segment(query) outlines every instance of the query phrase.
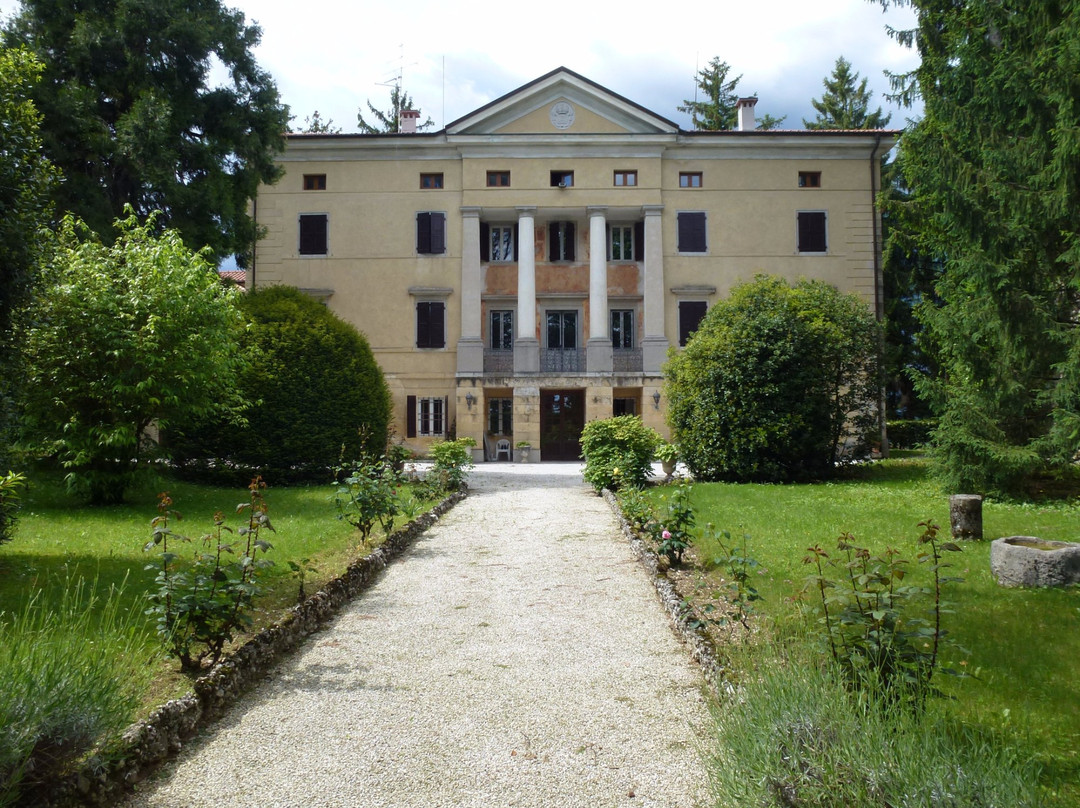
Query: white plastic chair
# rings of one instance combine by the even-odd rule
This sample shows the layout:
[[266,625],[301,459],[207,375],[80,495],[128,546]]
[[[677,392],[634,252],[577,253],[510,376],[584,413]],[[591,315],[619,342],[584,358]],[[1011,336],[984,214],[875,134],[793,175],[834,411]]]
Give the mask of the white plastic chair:
[[510,441],[507,439],[501,439],[497,441],[496,446],[495,458],[497,462],[504,454],[507,461],[512,461]]

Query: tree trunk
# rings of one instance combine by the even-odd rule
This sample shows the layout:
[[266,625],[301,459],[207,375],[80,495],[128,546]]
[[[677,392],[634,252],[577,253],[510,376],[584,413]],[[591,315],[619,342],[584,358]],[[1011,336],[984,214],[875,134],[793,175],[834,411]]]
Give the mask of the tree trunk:
[[950,496],[950,517],[952,537],[958,539],[972,539],[981,540],[983,536],[982,509],[982,495],[965,495],[961,494]]

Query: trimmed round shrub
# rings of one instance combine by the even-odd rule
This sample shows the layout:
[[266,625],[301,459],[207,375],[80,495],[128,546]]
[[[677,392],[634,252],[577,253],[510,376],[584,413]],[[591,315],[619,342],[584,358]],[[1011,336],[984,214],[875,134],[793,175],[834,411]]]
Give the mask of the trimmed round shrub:
[[696,478],[703,480],[779,482],[829,476],[839,459],[865,456],[878,417],[880,328],[866,304],[857,296],[843,294],[825,282],[801,280],[793,286],[781,278],[758,276],[754,281],[740,285],[709,311],[683,352],[673,355],[665,368],[669,423],[683,460]]
[[238,382],[250,408],[244,413],[247,423],[239,426],[220,422],[205,425],[179,438],[177,456],[187,470],[224,478],[246,480],[254,471],[274,483],[329,479],[339,459],[352,460],[365,454],[378,455],[385,451],[391,408],[390,393],[365,336],[316,300],[291,286],[270,286],[245,294],[239,302],[249,321],[248,337],[252,353],[251,366]]
[[655,430],[644,425],[638,416],[626,415],[590,422],[584,426],[581,438],[582,451],[586,462],[584,477],[597,491],[607,488],[613,491],[626,487],[639,488],[643,486],[648,476],[652,474],[651,462],[656,448],[662,439]]

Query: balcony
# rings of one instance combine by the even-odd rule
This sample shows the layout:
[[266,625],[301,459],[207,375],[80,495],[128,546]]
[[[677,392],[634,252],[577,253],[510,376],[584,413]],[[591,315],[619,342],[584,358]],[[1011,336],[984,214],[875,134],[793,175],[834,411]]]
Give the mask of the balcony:
[[548,373],[570,373],[581,372],[585,370],[585,351],[581,349],[549,349],[541,349],[540,356],[540,371]]
[[501,350],[485,349],[484,354],[484,372],[489,374],[512,375],[514,368],[514,354],[513,350]]
[[613,372],[618,373],[641,373],[643,370],[642,349],[638,348],[617,348],[612,351]]

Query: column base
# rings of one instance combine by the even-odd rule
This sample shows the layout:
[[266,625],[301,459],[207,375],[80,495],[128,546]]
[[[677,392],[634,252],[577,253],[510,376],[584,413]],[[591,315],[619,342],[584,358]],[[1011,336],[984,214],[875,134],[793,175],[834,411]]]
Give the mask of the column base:
[[482,375],[484,371],[484,343],[481,337],[462,337],[457,344],[457,373],[468,375]]
[[540,369],[540,354],[539,341],[534,338],[518,338],[514,345],[514,374],[531,373],[538,373]]
[[613,349],[611,340],[607,338],[590,338],[586,344],[586,370],[590,373],[600,373],[611,374],[613,370]]
[[642,341],[642,353],[643,371],[645,375],[659,376],[663,365],[667,358],[669,343],[666,337],[658,336],[646,336]]

